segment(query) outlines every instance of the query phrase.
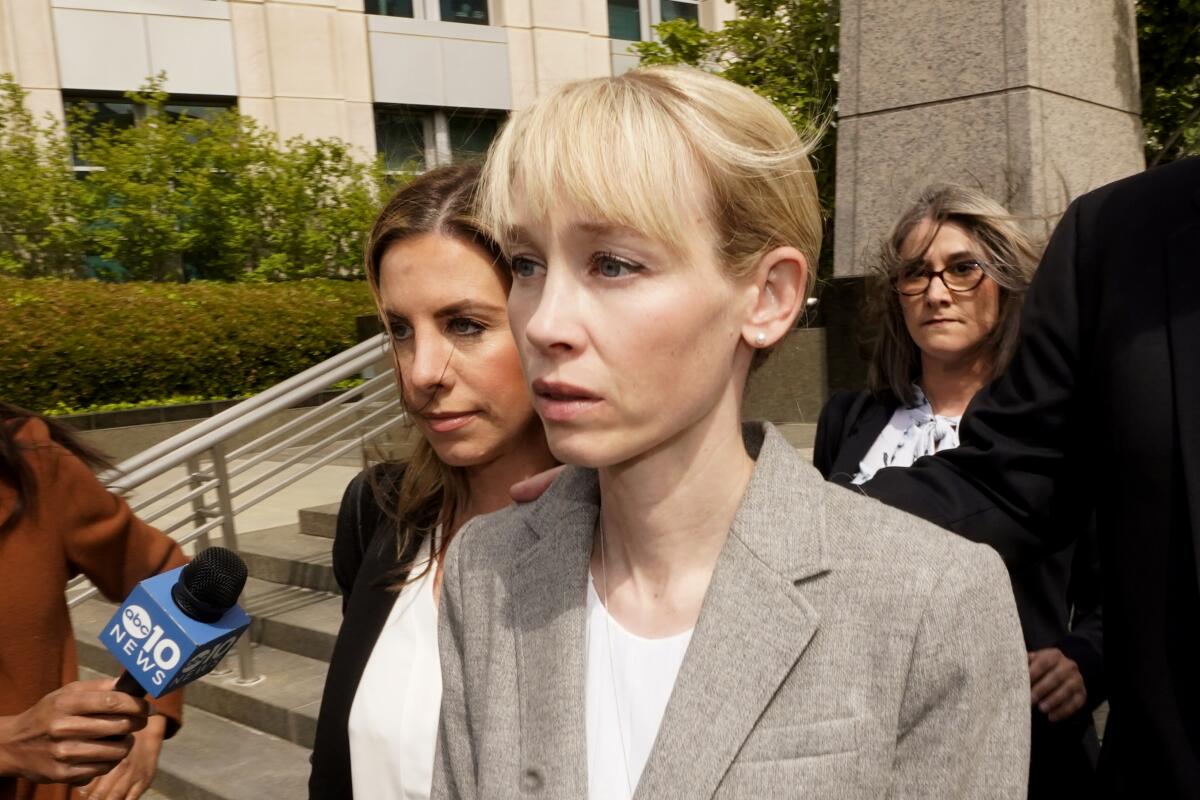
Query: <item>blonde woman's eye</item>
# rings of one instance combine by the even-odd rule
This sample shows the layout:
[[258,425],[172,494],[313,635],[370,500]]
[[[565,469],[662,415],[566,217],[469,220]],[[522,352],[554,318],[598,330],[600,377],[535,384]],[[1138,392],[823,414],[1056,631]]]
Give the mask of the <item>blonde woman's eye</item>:
[[449,328],[452,333],[459,336],[472,336],[483,332],[484,326],[480,323],[474,320],[467,318],[456,318],[449,321]]
[[405,323],[392,322],[389,326],[392,339],[396,341],[404,341],[410,339],[413,334],[413,330],[411,326]]
[[957,263],[951,267],[952,270],[960,275],[966,275],[971,274],[978,270],[983,270],[982,263],[972,260]]
[[608,254],[597,254],[593,260],[594,268],[599,275],[606,278],[619,278],[642,271],[644,267],[634,262]]
[[528,279],[536,276],[542,267],[535,261],[529,258],[521,256],[515,256],[511,262],[511,268],[513,273],[516,278]]

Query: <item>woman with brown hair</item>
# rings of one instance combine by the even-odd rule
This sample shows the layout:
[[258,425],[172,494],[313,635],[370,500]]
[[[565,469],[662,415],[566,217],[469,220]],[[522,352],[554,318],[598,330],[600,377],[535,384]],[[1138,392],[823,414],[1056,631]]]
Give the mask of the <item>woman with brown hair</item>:
[[163,740],[179,727],[183,697],[177,692],[155,701],[153,709],[146,701],[114,690],[115,679],[79,681],[73,634],[65,594],[67,581],[82,573],[110,600],[120,601],[143,579],[183,564],[186,560],[175,541],[135,517],[124,500],[106,491],[92,470],[108,464],[61,423],[0,401],[0,609],[0,800],[66,800],[73,785],[88,784],[83,791],[90,798],[137,798],[151,785]]
[[[1023,297],[1040,251],[1004,208],[978,191],[951,185],[928,187],[901,216],[881,248],[874,284],[875,341],[869,369],[869,391],[835,393],[821,412],[813,461],[828,480],[856,485],[868,482],[880,468],[911,466],[916,459],[958,446],[958,423],[975,393],[1006,369],[1017,339]],[[1101,617],[1093,550],[1085,536],[1073,557],[1070,550],[1010,575],[1029,655],[1032,710],[1030,797],[1084,796],[1092,786],[1095,737],[1089,714],[1103,699]]]
[[379,312],[390,337],[402,402],[420,438],[408,462],[381,464],[357,476],[347,488],[339,513],[333,553],[334,570],[343,594],[344,620],[330,664],[313,752],[310,797],[397,800],[429,796],[441,688],[437,636],[437,608],[442,557],[451,538],[468,520],[510,504],[509,485],[554,465],[524,382],[505,307],[512,272],[493,241],[474,223],[472,203],[480,168],[471,164],[432,170],[398,191],[380,214],[369,236],[365,268]]

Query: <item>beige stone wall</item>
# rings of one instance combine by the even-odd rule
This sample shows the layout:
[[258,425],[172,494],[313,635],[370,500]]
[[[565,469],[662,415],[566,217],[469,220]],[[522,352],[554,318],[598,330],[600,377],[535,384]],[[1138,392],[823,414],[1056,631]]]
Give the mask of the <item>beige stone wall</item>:
[[836,274],[858,274],[896,216],[920,189],[931,182],[952,181],[979,187],[1017,212],[1053,219],[1077,195],[1143,168],[1133,0],[1116,0],[1102,4],[1080,0],[959,0],[954,3],[896,3],[889,0],[842,0],[835,267]]
[[[607,0],[490,0],[491,25],[485,27],[364,15],[363,0],[0,0],[0,71],[11,72],[29,92],[33,111],[62,117],[62,90],[128,91],[162,68],[168,72],[168,92],[236,97],[240,110],[286,137],[340,137],[367,153],[375,153],[374,104],[380,102],[447,108],[517,109],[564,80],[611,75],[637,63],[608,39]],[[700,6],[701,24],[716,29],[735,15],[731,0],[704,0]],[[655,0],[647,0],[642,11],[648,20]]]
[[50,0],[0,0],[0,72],[12,74],[16,82],[28,92],[27,105],[39,117],[47,113],[62,121],[63,115],[57,60],[54,45]]
[[375,139],[372,104],[373,99],[366,22],[361,0],[229,0],[239,83],[239,107],[279,133],[282,138],[301,136],[310,138],[335,137],[348,141],[365,153],[374,153]]

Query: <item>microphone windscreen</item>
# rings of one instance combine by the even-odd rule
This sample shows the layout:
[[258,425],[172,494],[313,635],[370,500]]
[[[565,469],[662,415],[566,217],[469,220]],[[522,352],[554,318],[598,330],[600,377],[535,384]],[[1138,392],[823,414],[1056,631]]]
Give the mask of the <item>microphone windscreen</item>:
[[172,590],[172,596],[180,610],[192,618],[206,622],[216,621],[237,602],[247,580],[247,568],[244,562],[234,551],[221,547],[209,547],[201,552],[184,567],[179,580]]

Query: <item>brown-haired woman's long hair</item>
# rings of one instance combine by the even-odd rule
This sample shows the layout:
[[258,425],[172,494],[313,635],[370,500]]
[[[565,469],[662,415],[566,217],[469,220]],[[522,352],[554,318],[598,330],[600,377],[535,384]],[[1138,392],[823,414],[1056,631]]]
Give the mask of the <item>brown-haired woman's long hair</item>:
[[17,432],[25,421],[31,419],[40,419],[46,424],[52,441],[76,456],[95,471],[111,468],[111,464],[103,454],[82,442],[72,429],[61,423],[28,410],[0,401],[0,482],[13,488],[15,492],[15,506],[0,522],[0,534],[5,533],[17,525],[24,514],[36,507],[38,488],[27,456],[28,446],[17,441]]
[[[491,255],[498,274],[507,286],[512,276],[497,244],[486,234],[474,216],[475,193],[480,172],[479,165],[468,163],[431,170],[397,191],[378,216],[366,242],[365,271],[385,329],[389,326],[381,301],[380,274],[382,260],[390,247],[408,238],[435,233],[476,245]],[[425,437],[419,437],[413,452],[403,469],[371,469],[368,481],[378,504],[391,518],[396,528],[398,561],[393,572],[393,591],[426,575],[444,549],[448,540],[431,541],[429,561],[417,565],[418,543],[428,536],[431,540],[438,525],[449,527],[456,512],[465,507],[469,492],[463,470],[442,463]],[[397,379],[403,404],[403,377],[397,367]]]
[[905,259],[901,254],[905,239],[926,219],[933,223],[930,234],[918,250],[918,258],[923,257],[941,225],[948,222],[956,223],[967,232],[978,249],[985,272],[999,287],[999,309],[996,324],[980,345],[980,352],[989,365],[988,381],[1005,370],[1013,354],[1018,336],[1020,311],[1024,295],[1040,255],[1039,249],[1006,209],[979,191],[956,185],[938,185],[926,188],[901,216],[881,247],[870,292],[870,316],[875,337],[868,372],[869,387],[876,393],[890,392],[905,405],[915,405],[916,397],[912,385],[921,375],[921,353],[906,328],[899,296],[894,289],[895,276],[913,259]]

